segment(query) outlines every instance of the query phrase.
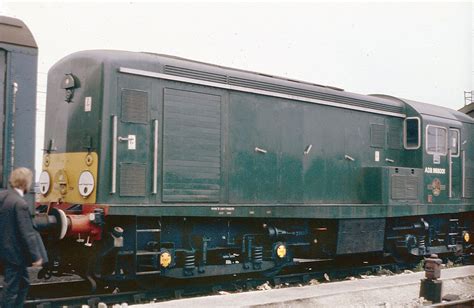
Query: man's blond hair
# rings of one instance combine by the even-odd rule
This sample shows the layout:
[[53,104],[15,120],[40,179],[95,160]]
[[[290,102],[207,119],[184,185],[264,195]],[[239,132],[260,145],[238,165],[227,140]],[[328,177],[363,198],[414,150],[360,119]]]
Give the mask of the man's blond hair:
[[12,188],[16,188],[26,190],[24,191],[28,191],[30,188],[32,183],[33,177],[32,171],[27,168],[23,167],[21,167],[12,171],[12,172],[9,179],[9,183]]

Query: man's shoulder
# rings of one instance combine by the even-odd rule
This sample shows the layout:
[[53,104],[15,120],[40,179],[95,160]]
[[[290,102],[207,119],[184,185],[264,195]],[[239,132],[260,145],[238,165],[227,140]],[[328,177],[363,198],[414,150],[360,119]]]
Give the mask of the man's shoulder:
[[6,197],[10,192],[10,190],[4,190],[0,191],[0,200]]
[[27,206],[27,204],[25,200],[15,191],[11,189],[10,189],[0,192],[0,202],[14,204],[16,204],[20,206]]

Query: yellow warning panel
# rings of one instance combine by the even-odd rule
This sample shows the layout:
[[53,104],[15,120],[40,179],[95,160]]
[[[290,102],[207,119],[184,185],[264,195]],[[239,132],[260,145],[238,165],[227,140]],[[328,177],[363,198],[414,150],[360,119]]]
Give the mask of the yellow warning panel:
[[98,159],[97,153],[93,152],[77,152],[75,153],[51,153],[43,155],[43,169],[39,178],[39,185],[40,191],[37,200],[42,203],[51,202],[63,202],[79,204],[86,203],[96,203]]

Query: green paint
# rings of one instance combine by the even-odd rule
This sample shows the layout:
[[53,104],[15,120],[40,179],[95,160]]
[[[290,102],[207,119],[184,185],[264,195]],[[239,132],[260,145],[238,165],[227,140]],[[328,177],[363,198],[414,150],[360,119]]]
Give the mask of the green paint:
[[[120,73],[118,67],[128,67],[161,73],[170,59],[135,53],[86,52],[73,55],[58,63],[51,71],[48,90],[48,105],[45,143],[54,138],[58,152],[84,151],[84,146],[90,143],[100,156],[97,203],[110,204],[112,215],[268,217],[295,218],[345,218],[388,217],[445,213],[474,210],[471,199],[461,198],[461,174],[460,157],[453,162],[453,198],[449,199],[446,188],[429,203],[428,198],[431,193],[427,187],[437,176],[444,186],[448,184],[447,172],[443,175],[425,174],[424,167],[432,166],[433,156],[425,153],[425,125],[430,124],[461,128],[461,140],[470,140],[471,125],[450,119],[422,115],[408,105],[404,107],[408,116],[419,116],[422,121],[421,149],[405,150],[402,145],[403,119],[389,116],[286,99]],[[121,93],[124,88],[146,92],[148,96],[147,123],[130,123],[122,121]],[[120,163],[138,163],[146,166],[145,196],[120,196]],[[127,150],[124,143],[118,143],[117,174],[117,193],[111,194],[112,115],[118,116],[118,136],[137,135],[137,150]],[[394,198],[397,187],[392,184],[396,176],[407,176],[411,169],[416,174],[414,199]],[[80,85],[71,104],[63,102],[64,90],[58,86],[65,73],[72,73],[79,78]],[[158,177],[153,179],[153,121],[159,121],[158,166]],[[466,174],[471,186],[474,182],[472,163],[473,144],[469,143],[462,148],[466,151]],[[371,126],[380,128],[384,135],[374,143],[371,139]],[[84,112],[84,98],[92,96],[92,112]],[[448,161],[444,155],[436,167],[448,169]],[[333,90],[318,88],[322,95],[336,97]],[[393,105],[376,98],[371,98],[377,106]],[[339,96],[353,99],[353,94],[338,91]],[[261,77],[238,72],[257,82]],[[158,185],[157,195],[152,193],[154,179]],[[305,90],[309,85],[292,85]],[[207,70],[219,70],[208,66]]]

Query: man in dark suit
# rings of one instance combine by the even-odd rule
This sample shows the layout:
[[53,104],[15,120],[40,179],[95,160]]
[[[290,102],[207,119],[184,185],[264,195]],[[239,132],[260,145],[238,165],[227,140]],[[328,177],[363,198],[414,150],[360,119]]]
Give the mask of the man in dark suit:
[[28,204],[23,198],[24,194],[30,189],[32,181],[32,172],[26,168],[17,168],[11,173],[9,181],[11,188],[8,190],[0,192],[0,261],[4,266],[4,277],[3,288],[0,300],[0,307],[4,308],[17,307],[22,307],[27,295],[29,284],[29,279],[27,267],[31,265],[36,266],[41,266],[43,262],[40,246],[38,241],[39,237],[37,232],[34,228]]

